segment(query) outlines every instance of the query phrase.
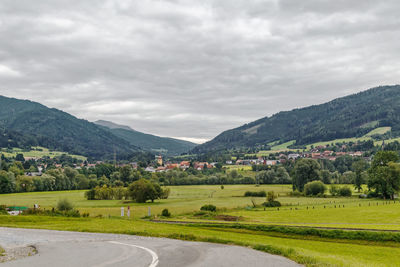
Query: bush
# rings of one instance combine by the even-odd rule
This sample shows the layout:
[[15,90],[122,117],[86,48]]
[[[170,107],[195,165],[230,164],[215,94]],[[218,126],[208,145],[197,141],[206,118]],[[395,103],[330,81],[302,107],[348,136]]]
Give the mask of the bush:
[[[26,210],[21,214],[24,215],[33,215],[52,216],[56,216],[75,217],[81,217],[81,215],[79,211],[77,210],[71,209],[73,210],[66,210],[62,211],[53,209],[51,210],[37,209],[33,209],[31,208]],[[86,213],[82,214],[82,217],[88,217],[89,215],[89,213]]]
[[168,198],[170,194],[170,188],[166,188],[162,190],[161,194],[160,199],[168,199]]
[[320,194],[323,195],[326,190],[326,186],[320,181],[313,181],[308,183],[307,183],[304,188],[304,191],[307,196],[316,196]]
[[201,216],[209,214],[209,212],[205,211],[197,211],[199,212],[194,212],[194,214],[192,215],[197,216]]
[[6,206],[4,205],[0,205],[0,213],[1,215],[8,214],[7,211]]
[[267,201],[270,202],[271,202],[275,201],[278,196],[273,192],[275,191],[269,191],[267,194]]
[[339,192],[338,186],[334,185],[331,185],[330,189],[329,190],[329,191],[332,196],[336,196],[340,193]]
[[215,212],[216,210],[216,206],[215,206],[211,204],[207,205],[202,206],[200,210],[203,211],[208,211]]
[[339,190],[339,195],[345,197],[350,197],[352,195],[352,191],[349,187],[345,186],[346,187],[341,187]]
[[96,198],[95,199],[96,194],[96,190],[93,188],[85,192],[85,196],[87,199],[88,200],[95,200]]
[[400,242],[400,234],[392,232],[384,232],[362,231],[334,230],[318,229],[314,228],[298,227],[277,226],[267,225],[256,225],[236,224],[232,225],[218,224],[208,224],[210,225],[201,224],[202,227],[224,228],[243,229],[255,231],[274,232],[289,234],[301,235],[310,236],[316,236],[322,238],[337,239],[358,240],[362,240],[380,242],[385,242],[389,241],[394,242]]
[[112,188],[112,192],[113,198],[117,200],[121,200],[125,197],[126,193],[126,189],[122,187],[114,187],[116,188]]
[[367,194],[367,198],[378,198],[379,197],[379,193],[378,193],[375,191],[369,191]]
[[281,205],[282,204],[278,201],[275,200],[273,201],[264,202],[263,205],[263,206],[268,207],[280,207]]
[[265,191],[251,192],[253,191],[248,191],[246,192],[245,192],[244,196],[247,197],[266,197],[266,193]]
[[66,210],[61,213],[62,216],[71,217],[80,217],[80,212],[77,210],[73,210],[73,209],[71,210]]
[[305,195],[303,193],[296,190],[295,191],[289,192],[289,196],[296,197],[300,197]]
[[71,211],[73,208],[73,206],[71,202],[67,199],[62,199],[58,201],[57,206],[57,210],[62,211]]
[[171,214],[168,209],[163,209],[161,215],[165,217],[170,217],[171,215]]
[[109,200],[113,199],[117,200],[121,200],[126,197],[127,191],[127,189],[123,187],[108,187],[107,185],[103,185],[102,187],[97,186],[97,187],[91,189],[85,192],[85,197],[89,200]]

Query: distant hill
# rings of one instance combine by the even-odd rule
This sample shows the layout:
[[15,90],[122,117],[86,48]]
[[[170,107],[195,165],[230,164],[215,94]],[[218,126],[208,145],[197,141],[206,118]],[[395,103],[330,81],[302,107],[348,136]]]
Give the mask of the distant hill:
[[127,157],[131,154],[141,150],[128,142],[114,135],[107,130],[93,123],[75,117],[62,111],[55,109],[51,109],[41,104],[26,100],[22,100],[0,96],[0,147],[13,147],[26,148],[32,146],[40,146],[52,149],[90,157],[98,159],[112,158],[115,150],[119,158]]
[[131,144],[135,146],[140,147],[141,149],[155,153],[159,153],[170,156],[180,155],[180,154],[188,152],[196,146],[196,144],[187,141],[165,137],[161,137],[136,131],[127,126],[116,124],[112,122],[102,120],[98,120],[100,121],[93,122],[104,127],[108,128],[109,131],[115,135],[127,141]]
[[391,135],[396,136],[400,136],[400,85],[393,86],[383,86],[370,89],[359,93],[336,99],[327,103],[289,111],[280,112],[270,117],[266,117],[231,130],[225,131],[210,141],[196,147],[192,152],[195,153],[208,153],[214,151],[231,149],[250,148],[254,149],[266,147],[292,141],[295,146],[299,146],[316,142],[332,140],[341,138],[360,137],[366,134],[372,130],[379,127],[391,127]]
[[108,121],[102,120],[98,120],[94,122],[95,124],[106,127],[110,129],[123,129],[127,130],[134,131],[133,129],[128,126],[118,124]]

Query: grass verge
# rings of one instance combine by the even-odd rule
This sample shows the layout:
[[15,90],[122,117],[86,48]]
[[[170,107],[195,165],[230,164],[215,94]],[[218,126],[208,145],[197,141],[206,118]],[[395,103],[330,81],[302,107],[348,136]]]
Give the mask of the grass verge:
[[211,242],[225,244],[233,244],[248,247],[273,254],[281,255],[307,266],[400,266],[400,248],[392,245],[387,246],[385,242],[377,242],[361,243],[357,240],[350,240],[344,243],[337,242],[333,239],[320,237],[315,240],[307,239],[308,235],[293,237],[286,235],[274,236],[271,232],[245,229],[226,229],[209,227],[202,225],[196,226],[165,224],[138,220],[116,219],[78,218],[35,216],[0,216],[0,226],[9,227],[18,227],[87,232],[115,233],[169,238],[193,241]]
[[384,232],[358,231],[338,230],[334,230],[318,229],[314,228],[277,226],[271,225],[258,225],[236,224],[190,224],[187,226],[198,227],[207,227],[227,229],[243,229],[255,231],[268,232],[278,232],[278,233],[295,235],[304,236],[314,236],[322,238],[331,239],[338,239],[359,240],[381,242],[393,242],[400,243],[400,233],[390,232]]

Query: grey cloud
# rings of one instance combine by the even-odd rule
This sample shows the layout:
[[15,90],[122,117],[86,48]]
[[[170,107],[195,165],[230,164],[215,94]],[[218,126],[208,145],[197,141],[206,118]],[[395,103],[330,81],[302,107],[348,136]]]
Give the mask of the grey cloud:
[[341,0],[337,1],[258,0],[218,1],[167,1],[91,0],[81,1],[59,0],[55,1],[3,0],[0,4],[0,94],[37,101],[61,109],[88,120],[106,119],[129,125],[135,129],[161,135],[204,139],[211,138],[222,131],[280,111],[324,102],[331,99],[379,85],[398,83],[400,66],[399,59],[400,2],[392,1]]

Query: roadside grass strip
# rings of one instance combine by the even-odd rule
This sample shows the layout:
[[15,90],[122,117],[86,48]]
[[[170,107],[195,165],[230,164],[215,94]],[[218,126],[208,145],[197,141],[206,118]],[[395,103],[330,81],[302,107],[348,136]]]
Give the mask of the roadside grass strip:
[[[400,266],[400,248],[396,233],[392,235],[385,233],[348,233],[350,236],[340,231],[329,232],[329,230],[314,231],[309,229],[294,229],[286,227],[242,226],[231,226],[224,228],[220,226],[188,225],[163,224],[140,220],[134,220],[114,219],[50,217],[42,216],[0,216],[0,226],[86,232],[111,233],[170,238],[191,241],[197,241],[236,245],[248,247],[269,253],[283,256],[306,266]],[[367,240],[395,240],[393,241],[365,241]],[[335,232],[343,239],[336,239]],[[335,239],[325,237],[335,236]]]

